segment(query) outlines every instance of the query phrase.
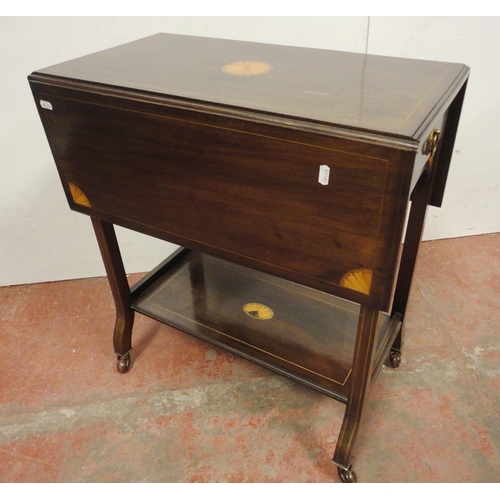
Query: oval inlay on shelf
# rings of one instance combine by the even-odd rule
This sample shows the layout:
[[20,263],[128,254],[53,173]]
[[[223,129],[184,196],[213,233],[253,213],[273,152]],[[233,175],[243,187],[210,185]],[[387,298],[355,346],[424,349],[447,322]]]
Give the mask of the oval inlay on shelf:
[[275,315],[271,308],[262,304],[256,303],[248,303],[243,306],[243,311],[249,316],[255,319],[262,320],[266,320],[270,319]]

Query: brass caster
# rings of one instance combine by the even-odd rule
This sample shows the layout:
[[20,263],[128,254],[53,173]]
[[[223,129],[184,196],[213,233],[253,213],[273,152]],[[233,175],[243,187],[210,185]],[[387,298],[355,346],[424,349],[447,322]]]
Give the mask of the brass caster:
[[128,353],[122,356],[118,355],[117,368],[119,373],[127,373],[130,367],[130,353]]
[[343,468],[338,466],[337,469],[339,477],[342,483],[356,483],[357,479],[355,474],[352,468],[346,469]]
[[397,351],[391,351],[389,358],[389,363],[392,368],[397,368],[400,366],[401,360],[401,353]]

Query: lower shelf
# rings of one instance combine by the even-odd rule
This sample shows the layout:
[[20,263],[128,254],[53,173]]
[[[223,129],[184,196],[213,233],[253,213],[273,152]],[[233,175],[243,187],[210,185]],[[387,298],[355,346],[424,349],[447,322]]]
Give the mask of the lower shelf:
[[[305,287],[203,254],[192,251],[171,265],[167,272],[161,271],[159,278],[136,298],[132,307],[136,311],[217,345],[314,388],[344,402],[347,398],[360,306]],[[379,321],[379,346],[384,345],[385,332],[389,331],[390,317],[381,313]]]

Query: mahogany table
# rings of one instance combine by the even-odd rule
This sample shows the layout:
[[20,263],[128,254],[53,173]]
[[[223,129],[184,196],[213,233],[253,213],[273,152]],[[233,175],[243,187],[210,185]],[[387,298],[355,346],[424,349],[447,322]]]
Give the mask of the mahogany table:
[[[134,313],[141,313],[227,349],[347,404],[333,459],[342,482],[355,482],[351,456],[365,400],[384,363],[397,367],[400,363],[405,316],[427,205],[441,206],[469,71],[465,65],[313,49],[164,34],[159,34],[34,72],[28,78],[70,208],[91,217],[108,276],[117,311],[113,342],[120,373],[129,370]],[[115,224],[180,245],[179,249],[130,289],[113,228]]]

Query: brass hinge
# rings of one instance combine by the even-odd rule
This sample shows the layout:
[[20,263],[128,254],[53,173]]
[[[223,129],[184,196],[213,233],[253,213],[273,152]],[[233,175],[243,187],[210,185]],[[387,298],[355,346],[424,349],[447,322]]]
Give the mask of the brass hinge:
[[436,152],[438,145],[439,140],[441,133],[442,132],[438,129],[434,129],[430,134],[424,145],[423,150],[424,154],[429,155],[433,158]]

